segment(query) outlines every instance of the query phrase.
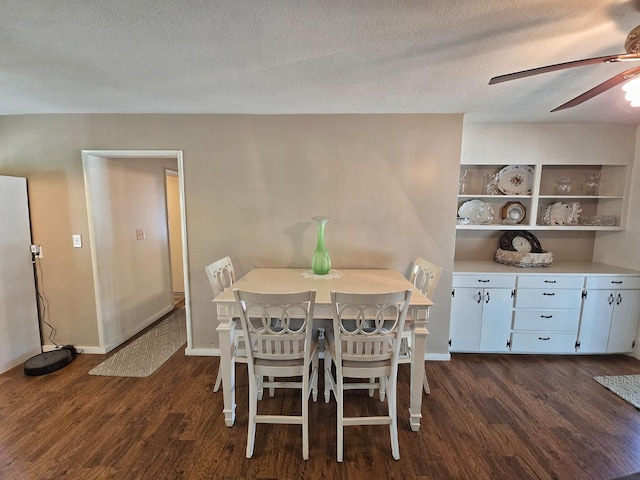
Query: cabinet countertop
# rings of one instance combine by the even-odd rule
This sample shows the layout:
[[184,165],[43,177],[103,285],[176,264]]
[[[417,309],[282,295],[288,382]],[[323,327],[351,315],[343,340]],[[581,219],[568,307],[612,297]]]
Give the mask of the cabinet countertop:
[[605,275],[640,275],[639,271],[598,263],[578,261],[572,262],[554,262],[548,267],[537,267],[527,268],[517,267],[501,264],[491,261],[454,261],[454,273],[483,273],[521,275],[548,275],[577,274],[588,275],[592,274]]

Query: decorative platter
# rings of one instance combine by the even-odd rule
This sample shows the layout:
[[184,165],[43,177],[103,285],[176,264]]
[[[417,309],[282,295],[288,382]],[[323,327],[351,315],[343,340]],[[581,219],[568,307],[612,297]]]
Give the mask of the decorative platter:
[[467,201],[460,206],[458,210],[458,218],[468,218],[472,224],[487,224],[491,223],[494,214],[492,204],[476,199]]
[[498,180],[497,187],[504,195],[526,195],[531,194],[533,184],[534,172],[533,167],[526,165],[512,165],[504,167],[497,175]]

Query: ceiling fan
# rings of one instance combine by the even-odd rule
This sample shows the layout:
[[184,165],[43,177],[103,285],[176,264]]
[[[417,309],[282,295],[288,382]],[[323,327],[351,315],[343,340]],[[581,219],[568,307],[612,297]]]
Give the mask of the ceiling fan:
[[[636,61],[640,60],[640,25],[632,30],[627,36],[625,42],[625,49],[627,53],[610,55],[561,63],[502,75],[491,78],[489,82],[490,85],[527,77],[544,73],[588,65],[603,63],[615,63],[629,61]],[[558,107],[552,110],[553,112],[576,106],[606,91],[639,75],[640,75],[640,67],[635,67],[618,74],[602,83]]]

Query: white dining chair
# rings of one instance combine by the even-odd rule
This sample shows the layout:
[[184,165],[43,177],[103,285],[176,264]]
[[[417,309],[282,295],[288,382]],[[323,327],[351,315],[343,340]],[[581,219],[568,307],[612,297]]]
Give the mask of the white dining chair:
[[[257,423],[286,424],[298,424],[302,426],[302,441],[303,459],[309,459],[309,417],[308,408],[309,396],[313,394],[313,400],[317,401],[318,363],[318,334],[313,332],[313,315],[315,303],[315,290],[305,292],[272,294],[248,292],[234,289],[234,293],[240,314],[240,320],[247,344],[251,346],[247,351],[249,386],[249,410],[246,457],[252,458],[254,450]],[[290,415],[258,414],[257,409],[259,393],[263,386],[273,388],[295,388],[301,390],[302,407],[299,415]],[[270,379],[263,382],[264,377]]]
[[[358,425],[378,425],[389,424],[392,454],[395,460],[400,459],[397,426],[397,377],[400,343],[411,296],[412,290],[378,294],[362,294],[331,292],[333,330],[325,332],[325,401],[329,401],[332,391],[337,403],[337,460],[342,463],[344,452],[344,427]],[[388,407],[388,416],[364,416],[346,417],[344,413],[345,391],[353,389],[371,389],[371,378],[379,378],[378,387],[385,390]],[[345,383],[345,379],[361,380],[361,382],[350,381]],[[335,364],[335,377],[331,365]]]
[[[440,277],[443,271],[443,268],[418,256],[413,264],[409,281],[428,298],[432,299],[434,293]],[[412,360],[412,325],[406,324],[402,336],[399,360],[399,364],[410,364]],[[425,366],[425,373],[423,377],[423,387],[426,394],[430,394],[430,389]]]
[[[209,280],[213,295],[214,299],[233,285],[236,279],[233,265],[231,259],[227,256],[205,266],[205,271]],[[246,354],[246,350],[243,331],[238,323],[234,333],[235,337],[234,343],[233,360],[232,366],[236,363],[247,363]],[[218,391],[221,385],[222,377],[222,372],[221,365],[219,365],[214,388],[214,392]]]

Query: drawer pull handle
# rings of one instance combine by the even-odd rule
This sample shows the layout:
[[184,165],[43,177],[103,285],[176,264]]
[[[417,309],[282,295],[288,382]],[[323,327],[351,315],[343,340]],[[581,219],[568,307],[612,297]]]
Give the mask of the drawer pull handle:
[[545,296],[553,296],[556,294],[554,293],[546,293],[546,292],[542,294]]
[[540,315],[541,319],[542,318],[548,319],[553,318],[553,315]]
[[538,340],[546,341],[550,340],[550,337],[538,337]]
[[612,284],[623,284],[623,281],[611,281]]
[[489,283],[490,281],[491,280],[486,280],[478,279],[478,282],[483,283]]
[[548,283],[553,284],[558,283],[554,280],[544,280],[544,283]]

